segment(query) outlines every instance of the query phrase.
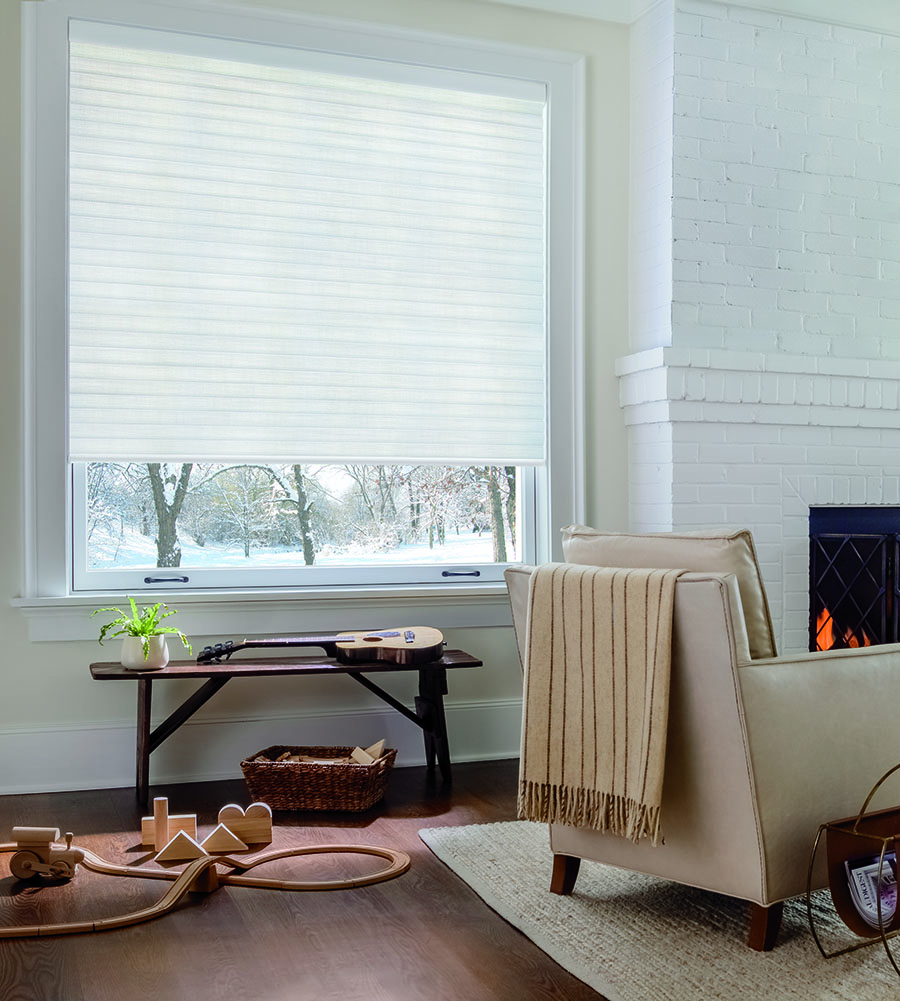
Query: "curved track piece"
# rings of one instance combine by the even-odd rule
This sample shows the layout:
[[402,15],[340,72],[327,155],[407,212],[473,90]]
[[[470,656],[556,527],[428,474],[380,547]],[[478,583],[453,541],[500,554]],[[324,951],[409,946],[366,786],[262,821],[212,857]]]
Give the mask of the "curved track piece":
[[213,856],[194,860],[177,876],[173,875],[174,881],[172,885],[157,903],[146,908],[125,914],[95,921],[86,921],[44,925],[0,928],[0,938],[35,936],[43,937],[94,931],[99,931],[132,925],[156,918],[172,910],[186,893],[199,875],[217,861]]
[[253,858],[237,859],[230,857],[219,857],[219,862],[243,873],[260,865],[279,858],[331,853],[347,853],[371,855],[386,859],[392,864],[388,867],[371,874],[339,880],[325,881],[302,881],[269,879],[229,874],[219,876],[220,884],[251,886],[284,890],[303,891],[342,889],[370,885],[396,877],[407,871],[411,864],[409,854],[398,850],[365,845],[328,844],[324,845],[272,851]]
[[[168,913],[202,878],[206,871],[217,865],[223,865],[242,873],[275,859],[315,854],[338,853],[368,854],[386,859],[392,864],[372,874],[342,880],[322,881],[299,881],[266,879],[241,875],[214,875],[213,886],[221,884],[299,891],[344,889],[374,884],[399,876],[410,868],[410,856],[405,852],[373,846],[336,844],[312,846],[266,852],[256,857],[239,859],[225,856],[205,856],[193,860],[180,872],[148,869],[111,863],[87,849],[79,849],[85,853],[81,864],[90,870],[107,875],[168,880],[173,884],[157,903],[137,911],[105,919],[57,924],[10,927],[0,927],[0,938],[39,936],[43,937],[120,928],[150,920]],[[0,844],[0,853],[17,852],[19,847],[16,843]]]

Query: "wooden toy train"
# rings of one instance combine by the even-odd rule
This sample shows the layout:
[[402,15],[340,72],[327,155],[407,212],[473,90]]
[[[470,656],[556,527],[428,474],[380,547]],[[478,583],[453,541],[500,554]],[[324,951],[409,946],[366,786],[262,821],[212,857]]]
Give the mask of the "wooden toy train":
[[19,879],[29,879],[39,874],[43,874],[60,879],[70,879],[75,876],[77,864],[84,861],[85,855],[83,850],[72,847],[73,833],[67,832],[65,836],[65,848],[55,845],[60,835],[59,829],[50,827],[18,827],[11,829],[18,849],[9,862],[10,872]]

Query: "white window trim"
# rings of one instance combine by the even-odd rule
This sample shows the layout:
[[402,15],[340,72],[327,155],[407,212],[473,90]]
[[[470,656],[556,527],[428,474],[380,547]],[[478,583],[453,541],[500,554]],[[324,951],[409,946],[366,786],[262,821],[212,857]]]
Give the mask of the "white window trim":
[[[109,594],[71,594],[71,527],[65,441],[65,355],[59,348],[60,331],[65,330],[65,302],[38,289],[65,288],[65,101],[66,59],[38,60],[38,49],[47,45],[47,31],[59,41],[70,16],[90,17],[282,43],[293,40],[363,55],[373,47],[384,57],[543,81],[550,95],[548,274],[548,463],[538,474],[547,484],[536,492],[534,508],[535,546],[523,554],[527,563],[560,558],[559,527],[583,519],[584,477],[583,303],[584,237],[584,58],[578,55],[329,19],[198,3],[175,4],[126,0],[44,0],[39,4],[23,4],[23,219],[24,555],[22,596],[11,602],[27,616],[31,639],[93,638],[96,633],[86,611],[108,601]],[[282,590],[169,592],[161,596],[182,608],[183,627],[197,635],[241,631],[248,633],[372,627],[390,621],[426,621],[440,628],[509,624],[508,604],[503,584],[448,584]],[[55,149],[38,148],[33,122],[54,135]]]

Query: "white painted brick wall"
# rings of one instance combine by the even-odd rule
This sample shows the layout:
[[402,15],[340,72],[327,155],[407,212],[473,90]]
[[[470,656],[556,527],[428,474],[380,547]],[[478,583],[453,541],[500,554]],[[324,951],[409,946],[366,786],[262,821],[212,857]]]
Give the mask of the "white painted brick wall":
[[672,530],[673,470],[672,426],[666,420],[652,420],[645,422],[638,422],[628,428],[629,466],[629,516],[631,524],[638,524],[648,531],[668,531]]
[[[678,2],[674,18],[673,235],[673,345],[775,351],[841,358],[896,359],[900,356],[900,254],[900,43],[892,36],[716,3]],[[701,309],[697,318],[678,309],[681,305],[720,304],[722,309]]]
[[[631,113],[630,155],[631,171],[630,212],[630,268],[631,276],[629,301],[631,344],[636,351],[671,344],[671,318],[673,262],[671,253],[673,177],[672,166],[673,130],[674,14],[667,4],[659,4],[638,20],[632,27],[630,38],[630,91]],[[678,187],[679,197],[697,199],[698,191],[691,177],[685,177]]]

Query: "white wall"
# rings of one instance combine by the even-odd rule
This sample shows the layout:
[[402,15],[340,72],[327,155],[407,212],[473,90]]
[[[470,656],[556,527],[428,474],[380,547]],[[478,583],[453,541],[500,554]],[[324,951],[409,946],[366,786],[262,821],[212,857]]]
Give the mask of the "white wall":
[[[614,359],[626,352],[627,142],[627,29],[620,25],[466,0],[281,0],[284,9],[584,53],[587,58],[588,137],[587,142],[586,308],[588,411],[588,519],[609,528],[626,527],[625,437],[614,377]],[[134,776],[133,737],[136,691],[131,682],[91,682],[87,664],[110,656],[90,642],[29,642],[22,614],[0,603],[0,631],[4,637],[0,707],[0,793],[131,784]],[[153,757],[153,777],[159,781],[239,775],[239,758],[272,742],[366,743],[383,735],[401,749],[400,763],[421,760],[421,739],[415,728],[344,678],[232,682]],[[22,504],[17,473],[22,463],[19,207],[19,0],[0,0],[0,336],[4,362],[0,372],[0,448],[6,473],[0,481],[0,581],[8,599],[21,593]],[[452,753],[457,760],[517,754],[521,679],[511,629],[451,629],[447,641],[484,659],[484,669],[451,673],[447,703]],[[194,685],[158,685],[154,717],[162,718]],[[414,693],[410,679],[398,678],[392,690],[410,704]],[[218,637],[191,637],[197,645]]]

